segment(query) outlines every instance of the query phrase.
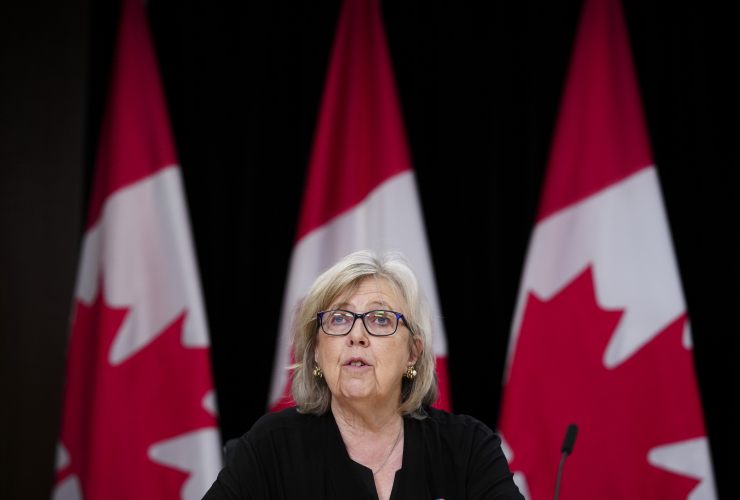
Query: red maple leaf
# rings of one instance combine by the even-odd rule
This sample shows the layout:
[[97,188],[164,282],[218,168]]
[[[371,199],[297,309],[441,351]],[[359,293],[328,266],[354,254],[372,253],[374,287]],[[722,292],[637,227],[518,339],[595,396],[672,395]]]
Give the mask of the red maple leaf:
[[606,347],[623,312],[603,310],[596,302],[592,273],[590,267],[549,301],[540,301],[534,294],[529,295],[508,382],[504,390],[504,413],[500,424],[502,432],[514,454],[510,469],[524,472],[532,500],[552,499],[560,456],[560,449],[567,425],[575,422],[580,428],[574,451],[566,463],[561,492],[563,498],[614,498],[685,499],[699,481],[658,469],[647,462],[648,451],[654,447],[706,435],[694,373],[692,353],[681,345],[685,315],[674,322],[627,360],[613,369],[607,369],[602,361]]
[[102,297],[103,284],[92,306],[77,302],[67,361],[67,376],[63,411],[61,439],[70,456],[69,465],[58,472],[56,480],[57,484],[71,474],[78,476],[85,500],[148,499],[179,499],[181,486],[189,474],[152,462],[146,454],[152,444],[195,430],[216,425],[216,419],[202,407],[202,399],[211,388],[209,350],[205,348],[185,348],[180,341],[185,312],[164,329],[151,343],[118,365],[112,366],[108,360],[111,345],[129,310],[110,308]]

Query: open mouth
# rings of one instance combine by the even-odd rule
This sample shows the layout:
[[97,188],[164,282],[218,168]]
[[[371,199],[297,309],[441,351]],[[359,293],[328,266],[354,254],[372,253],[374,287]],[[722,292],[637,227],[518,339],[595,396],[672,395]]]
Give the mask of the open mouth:
[[354,366],[358,367],[365,366],[367,365],[361,361],[357,360],[349,363],[349,366]]

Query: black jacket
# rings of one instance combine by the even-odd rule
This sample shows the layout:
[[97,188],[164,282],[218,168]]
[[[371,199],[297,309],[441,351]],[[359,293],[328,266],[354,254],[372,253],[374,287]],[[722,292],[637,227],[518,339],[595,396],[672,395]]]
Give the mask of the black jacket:
[[[235,452],[203,500],[304,499],[352,499],[377,500],[371,471],[350,459],[331,411],[321,417],[299,414],[294,407],[276,413],[265,415],[240,439]],[[428,419],[420,420],[404,418],[404,448],[402,468],[396,473],[391,499],[450,500],[475,499],[524,500],[514,483],[498,437],[485,425],[469,416],[451,414],[432,408],[427,408]]]

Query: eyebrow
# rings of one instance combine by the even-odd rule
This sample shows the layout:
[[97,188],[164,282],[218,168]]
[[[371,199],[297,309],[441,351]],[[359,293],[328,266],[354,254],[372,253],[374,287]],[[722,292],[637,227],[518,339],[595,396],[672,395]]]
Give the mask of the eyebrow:
[[[378,310],[373,308],[379,305],[382,310],[392,310],[390,309],[386,309],[386,308],[383,302],[379,300],[374,300],[370,302],[366,305],[371,309],[367,309],[370,311],[373,310]],[[349,307],[349,303],[345,301],[335,306],[334,309],[345,309],[348,305]]]

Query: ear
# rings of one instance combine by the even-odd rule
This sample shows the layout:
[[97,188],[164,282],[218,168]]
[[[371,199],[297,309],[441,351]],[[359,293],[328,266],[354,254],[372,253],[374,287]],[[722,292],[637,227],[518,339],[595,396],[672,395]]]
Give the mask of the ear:
[[416,364],[418,357],[422,354],[423,346],[422,341],[420,337],[413,337],[413,341],[416,348],[410,352],[409,357],[409,362],[408,366],[412,366]]
[[317,335],[313,340],[314,358],[316,363],[319,364],[319,357],[318,346],[319,338]]

